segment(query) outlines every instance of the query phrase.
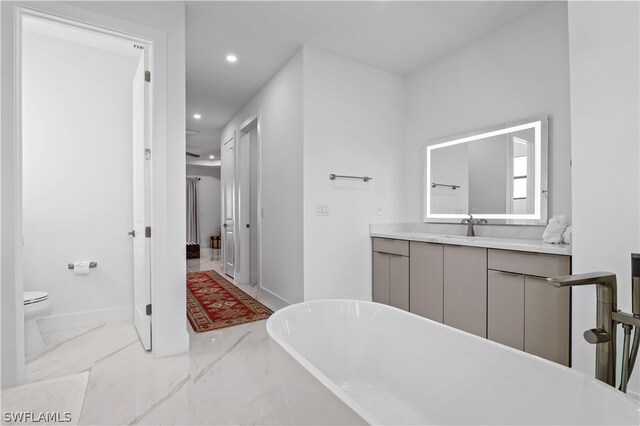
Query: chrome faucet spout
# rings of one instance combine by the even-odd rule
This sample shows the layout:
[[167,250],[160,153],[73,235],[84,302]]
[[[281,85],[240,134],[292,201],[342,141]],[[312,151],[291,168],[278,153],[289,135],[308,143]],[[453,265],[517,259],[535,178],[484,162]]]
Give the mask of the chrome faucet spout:
[[598,293],[598,300],[601,301],[614,304],[614,312],[617,302],[617,282],[615,274],[608,272],[592,272],[590,273],[578,274],[566,276],[547,278],[547,281],[552,285],[556,287],[581,286],[584,285],[596,285]]
[[464,219],[460,222],[463,224],[467,223],[467,232],[466,236],[472,237],[475,236],[474,225],[474,221],[473,217],[470,213],[468,218]]

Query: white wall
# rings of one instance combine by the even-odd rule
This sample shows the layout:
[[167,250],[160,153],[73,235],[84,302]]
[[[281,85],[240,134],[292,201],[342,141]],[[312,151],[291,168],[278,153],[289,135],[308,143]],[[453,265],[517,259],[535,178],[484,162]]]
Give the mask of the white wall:
[[[25,33],[23,39],[23,160],[24,290],[48,291],[52,302],[51,317],[40,321],[42,330],[79,326],[132,318],[133,284],[132,240],[126,233],[132,229],[132,132],[131,87],[138,59],[37,34]],[[81,260],[97,261],[99,266],[86,276],[76,276],[66,267],[68,263]]]
[[422,149],[428,141],[544,114],[550,114],[549,171],[550,191],[549,214],[571,214],[570,138],[569,97],[569,69],[566,3],[558,2],[540,8],[480,38],[409,75],[405,78],[406,120],[406,145],[404,161],[404,189],[406,196],[407,222],[421,222],[423,216]]
[[274,298],[276,303],[285,304],[303,301],[303,223],[302,202],[303,178],[302,169],[303,165],[302,88],[302,51],[299,51],[286,63],[256,95],[253,99],[246,104],[230,123],[222,130],[221,145],[229,139],[235,130],[238,139],[240,135],[240,125],[246,120],[261,112],[261,165],[262,201],[263,216],[261,226],[262,240],[261,244],[262,264],[262,296]]
[[200,236],[200,247],[209,247],[209,240],[212,235],[221,235],[221,214],[220,167],[213,167],[193,166],[187,165],[187,177],[200,177],[198,197],[199,198]]
[[23,294],[22,283],[21,253],[19,249],[21,242],[21,217],[18,206],[19,196],[19,180],[16,172],[19,155],[19,147],[16,142],[19,131],[16,125],[16,77],[14,71],[16,48],[15,38],[16,24],[14,17],[14,4],[10,2],[0,2],[0,18],[1,22],[0,51],[1,56],[0,65],[0,122],[1,141],[0,146],[0,181],[1,187],[0,196],[1,250],[0,254],[1,292],[0,300],[1,304],[1,370],[0,374],[2,389],[24,382],[25,374]]
[[[640,168],[640,108],[639,103],[640,55],[639,6],[637,2],[570,2],[569,7],[569,36],[571,52],[571,109],[573,204],[573,273],[580,273],[601,270],[615,272],[618,278],[618,307],[629,313],[631,308],[630,279],[630,253],[640,251]],[[586,343],[582,337],[582,332],[595,326],[595,288],[587,287],[573,289],[572,341],[573,367],[593,375],[595,357],[594,346]],[[629,388],[637,394],[639,390],[640,369],[637,362],[633,380]]]
[[[304,53],[304,300],[327,298],[350,298],[371,300],[371,241],[369,235],[369,223],[396,222],[402,219],[403,197],[401,189],[403,130],[403,81],[400,77],[305,45]],[[329,181],[329,173],[374,177],[370,182],[338,180]],[[329,205],[330,216],[316,216],[316,208],[318,204]]]

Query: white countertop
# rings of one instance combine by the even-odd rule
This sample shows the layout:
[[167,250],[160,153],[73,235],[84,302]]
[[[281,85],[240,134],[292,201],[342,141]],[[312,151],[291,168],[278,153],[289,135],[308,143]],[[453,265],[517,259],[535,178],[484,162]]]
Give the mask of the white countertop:
[[420,232],[394,231],[376,231],[369,233],[371,237],[387,238],[435,243],[489,248],[529,252],[562,255],[571,255],[571,245],[565,244],[553,244],[547,243],[537,240],[506,238],[486,237],[479,236],[475,237],[468,237],[461,235],[449,235],[435,234]]

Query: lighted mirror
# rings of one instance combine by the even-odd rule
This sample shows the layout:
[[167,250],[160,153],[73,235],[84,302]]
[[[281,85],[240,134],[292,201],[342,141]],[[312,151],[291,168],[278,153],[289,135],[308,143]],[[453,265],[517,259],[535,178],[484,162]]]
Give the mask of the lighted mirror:
[[424,218],[426,222],[459,222],[470,214],[477,219],[484,219],[493,224],[545,224],[547,217],[547,117],[464,134],[431,142],[424,148],[424,167],[425,171],[424,186],[425,203]]

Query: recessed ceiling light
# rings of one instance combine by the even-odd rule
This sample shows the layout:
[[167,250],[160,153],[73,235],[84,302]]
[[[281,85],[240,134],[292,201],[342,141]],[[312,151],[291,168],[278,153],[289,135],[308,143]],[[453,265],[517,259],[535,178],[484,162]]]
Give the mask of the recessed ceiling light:
[[201,114],[194,114],[194,119],[200,119],[202,118]]
[[210,159],[214,159],[215,158],[214,155],[210,155],[209,157]]
[[226,57],[226,60],[231,63],[235,63],[237,60],[237,56],[236,56],[232,54],[228,54]]

